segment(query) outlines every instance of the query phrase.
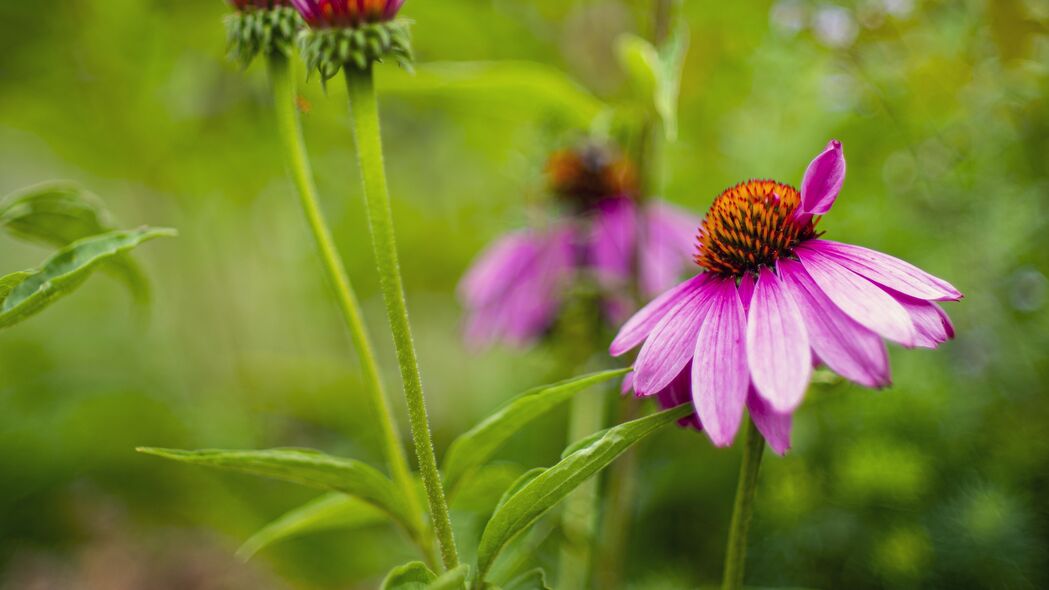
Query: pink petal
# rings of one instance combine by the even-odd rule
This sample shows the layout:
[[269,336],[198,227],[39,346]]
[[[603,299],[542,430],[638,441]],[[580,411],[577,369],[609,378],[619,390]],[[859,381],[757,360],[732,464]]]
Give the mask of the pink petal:
[[475,305],[487,303],[500,298],[522,271],[534,263],[542,251],[541,238],[531,231],[522,231],[509,234],[499,239],[486,249],[474,262],[461,281],[458,289],[461,299],[468,304]]
[[752,421],[775,453],[783,455],[791,448],[792,414],[776,412],[751,386],[747,398],[747,405]]
[[959,300],[963,295],[950,284],[904,261],[886,254],[859,246],[826,240],[817,239],[805,242],[802,247],[814,249],[834,259],[840,264],[850,270],[875,282],[915,298],[929,300]]
[[649,395],[657,393],[671,383],[694,354],[697,338],[703,318],[710,306],[711,297],[721,281],[712,280],[705,283],[688,298],[682,300],[668,312],[653,330],[641,348],[634,366],[636,371],[635,390],[642,395]]
[[695,216],[663,202],[655,202],[646,208],[644,228],[641,239],[641,260],[645,262],[640,268],[640,278],[642,291],[647,294],[660,293],[675,283],[691,261],[696,249],[696,239],[700,220]]
[[916,332],[908,314],[898,302],[875,284],[840,265],[837,261],[816,250],[799,247],[795,252],[808,274],[835,305],[860,324],[882,336],[906,346],[914,346]]
[[812,370],[808,336],[797,306],[774,273],[763,266],[752,298],[747,322],[746,345],[748,363],[755,388],[777,411],[784,413],[792,411],[800,404],[808,385]]
[[724,279],[714,283],[709,307],[697,337],[692,365],[692,398],[700,420],[714,444],[723,447],[731,444],[738,430],[742,417],[749,381],[745,343],[746,317],[733,280]]
[[572,232],[565,227],[547,233],[519,232],[499,241],[483,255],[460,284],[460,294],[467,308],[468,316],[465,337],[469,345],[476,348],[487,346],[501,339],[512,345],[522,345],[532,341],[546,331],[561,305],[563,284],[573,271]]
[[949,318],[939,305],[932,302],[907,296],[899,293],[889,292],[894,299],[902,305],[909,315],[917,331],[917,335],[914,344],[919,347],[934,349],[954,337],[954,328]]
[[819,288],[799,262],[781,259],[777,266],[783,283],[799,308],[807,329],[811,346],[816,356],[833,371],[852,381],[868,387],[878,388],[890,385],[890,371],[886,347],[880,337],[856,322],[840,310]]
[[839,194],[844,182],[846,170],[846,164],[840,142],[833,140],[828,143],[824,151],[811,162],[806,171],[802,180],[800,212],[812,215],[822,215],[828,213]]
[[636,231],[636,209],[631,200],[624,198],[609,198],[598,204],[593,221],[589,243],[590,261],[599,280],[610,286],[620,286],[628,282],[634,266]]
[[646,339],[656,326],[671,309],[683,300],[689,298],[701,287],[706,283],[709,277],[704,273],[684,282],[656,298],[639,311],[624,324],[610,346],[610,355],[619,356],[632,349]]

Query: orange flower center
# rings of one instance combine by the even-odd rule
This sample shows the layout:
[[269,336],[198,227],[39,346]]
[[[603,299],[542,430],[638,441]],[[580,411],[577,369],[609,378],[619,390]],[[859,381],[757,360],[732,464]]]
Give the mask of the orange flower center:
[[794,248],[801,242],[816,237],[814,218],[795,219],[795,213],[800,202],[800,194],[794,187],[769,180],[751,180],[729,188],[715,199],[700,227],[695,262],[708,271],[725,276],[738,277],[748,272],[756,272],[763,266],[773,267],[778,258],[791,256]]

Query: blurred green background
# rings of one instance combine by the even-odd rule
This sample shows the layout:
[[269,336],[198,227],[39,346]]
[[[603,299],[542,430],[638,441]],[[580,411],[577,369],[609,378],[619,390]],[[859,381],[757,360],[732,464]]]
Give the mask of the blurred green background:
[[[264,523],[317,494],[294,486],[170,464],[133,453],[136,445],[250,448],[306,446],[382,463],[353,357],[279,155],[263,67],[242,72],[224,60],[223,3],[217,0],[71,0],[44,4],[0,1],[0,194],[55,177],[76,180],[98,193],[127,228],[145,223],[179,227],[180,239],[147,245],[138,253],[155,285],[149,321],[137,319],[124,288],[104,275],[34,320],[0,334],[0,589],[367,588],[413,553],[391,527],[325,532],[278,544],[242,565],[231,554]],[[834,3],[784,0],[777,2],[687,2],[682,10],[693,37],[682,86],[680,139],[665,149],[665,197],[700,214],[724,187],[753,176],[798,183],[807,161],[833,136],[843,141],[850,166],[845,191],[822,226],[830,237],[893,253],[955,283],[967,298],[949,306],[959,337],[936,352],[892,350],[895,387],[875,393],[844,383],[814,385],[796,419],[794,450],[785,458],[766,456],[751,544],[748,581],[757,586],[813,588],[1043,588],[1049,586],[1049,374],[1049,103],[1049,3],[1045,0],[868,0]],[[438,449],[515,393],[564,376],[551,350],[467,352],[460,341],[455,282],[485,243],[526,220],[524,205],[541,197],[544,155],[579,127],[580,90],[612,103],[628,93],[612,49],[620,32],[647,30],[650,6],[639,0],[409,0],[403,14],[414,20],[418,61],[536,61],[491,67],[494,82],[457,90],[383,70],[384,129],[405,275]],[[637,513],[624,566],[635,588],[680,588],[717,584],[737,471],[738,449],[716,450],[700,435],[673,428],[641,446]],[[371,260],[342,87],[304,86],[305,127],[325,204],[388,369],[395,367]],[[562,411],[514,439],[502,458],[522,466],[549,465],[558,457],[567,426]],[[48,252],[2,238],[0,273],[32,267]],[[463,540],[477,534],[480,516],[456,510]],[[550,539],[534,552],[537,564],[556,565],[556,544]],[[549,81],[559,71],[579,81],[579,90]]]

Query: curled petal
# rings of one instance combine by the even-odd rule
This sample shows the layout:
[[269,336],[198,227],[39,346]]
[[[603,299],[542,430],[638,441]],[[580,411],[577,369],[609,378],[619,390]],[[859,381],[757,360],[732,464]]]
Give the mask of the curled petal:
[[830,211],[843,185],[846,171],[846,164],[841,145],[837,140],[831,140],[823,152],[814,159],[809,165],[802,179],[800,212],[811,215],[823,215]]
[[778,277],[766,267],[762,269],[752,298],[747,320],[746,345],[748,363],[753,384],[760,395],[769,402],[776,411],[783,413],[792,411],[800,404],[809,383],[812,369],[808,335],[796,305]]
[[890,295],[907,311],[915,327],[917,335],[914,344],[919,347],[933,349],[954,337],[954,328],[949,318],[939,305],[935,303],[911,297],[890,291]]

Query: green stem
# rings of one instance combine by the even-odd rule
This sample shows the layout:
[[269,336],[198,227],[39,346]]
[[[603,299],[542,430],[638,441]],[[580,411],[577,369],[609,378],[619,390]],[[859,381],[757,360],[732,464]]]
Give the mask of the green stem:
[[296,86],[291,65],[287,57],[279,54],[269,55],[268,63],[279,133],[302,206],[319,251],[325,272],[336,294],[338,303],[358,355],[366,391],[380,429],[385,459],[395,482],[401,487],[414,520],[413,536],[429,562],[436,563],[433,544],[425,530],[424,513],[415,491],[415,486],[396,426],[392,416],[372,344],[363,319],[362,311],[319,204],[317,193],[303,137],[296,101]]
[[458,566],[458,557],[445,496],[437,466],[415,347],[412,336],[397,250],[395,233],[383,157],[378,106],[371,67],[362,71],[347,65],[345,69],[357,150],[376,262],[390,326],[397,354],[408,410],[415,450],[444,564],[448,570]]
[[[599,505],[599,478],[591,478],[576,488],[566,499],[562,516],[562,528],[565,539],[561,546],[560,567],[557,586],[567,590],[590,587],[590,577],[592,573],[592,558]],[[577,395],[571,401],[568,443],[573,443],[602,429],[604,425],[605,400],[603,396],[593,395]]]
[[722,590],[739,590],[743,587],[748,531],[753,515],[755,494],[761,460],[765,445],[764,439],[750,418],[745,436],[742,462],[728,540]]

